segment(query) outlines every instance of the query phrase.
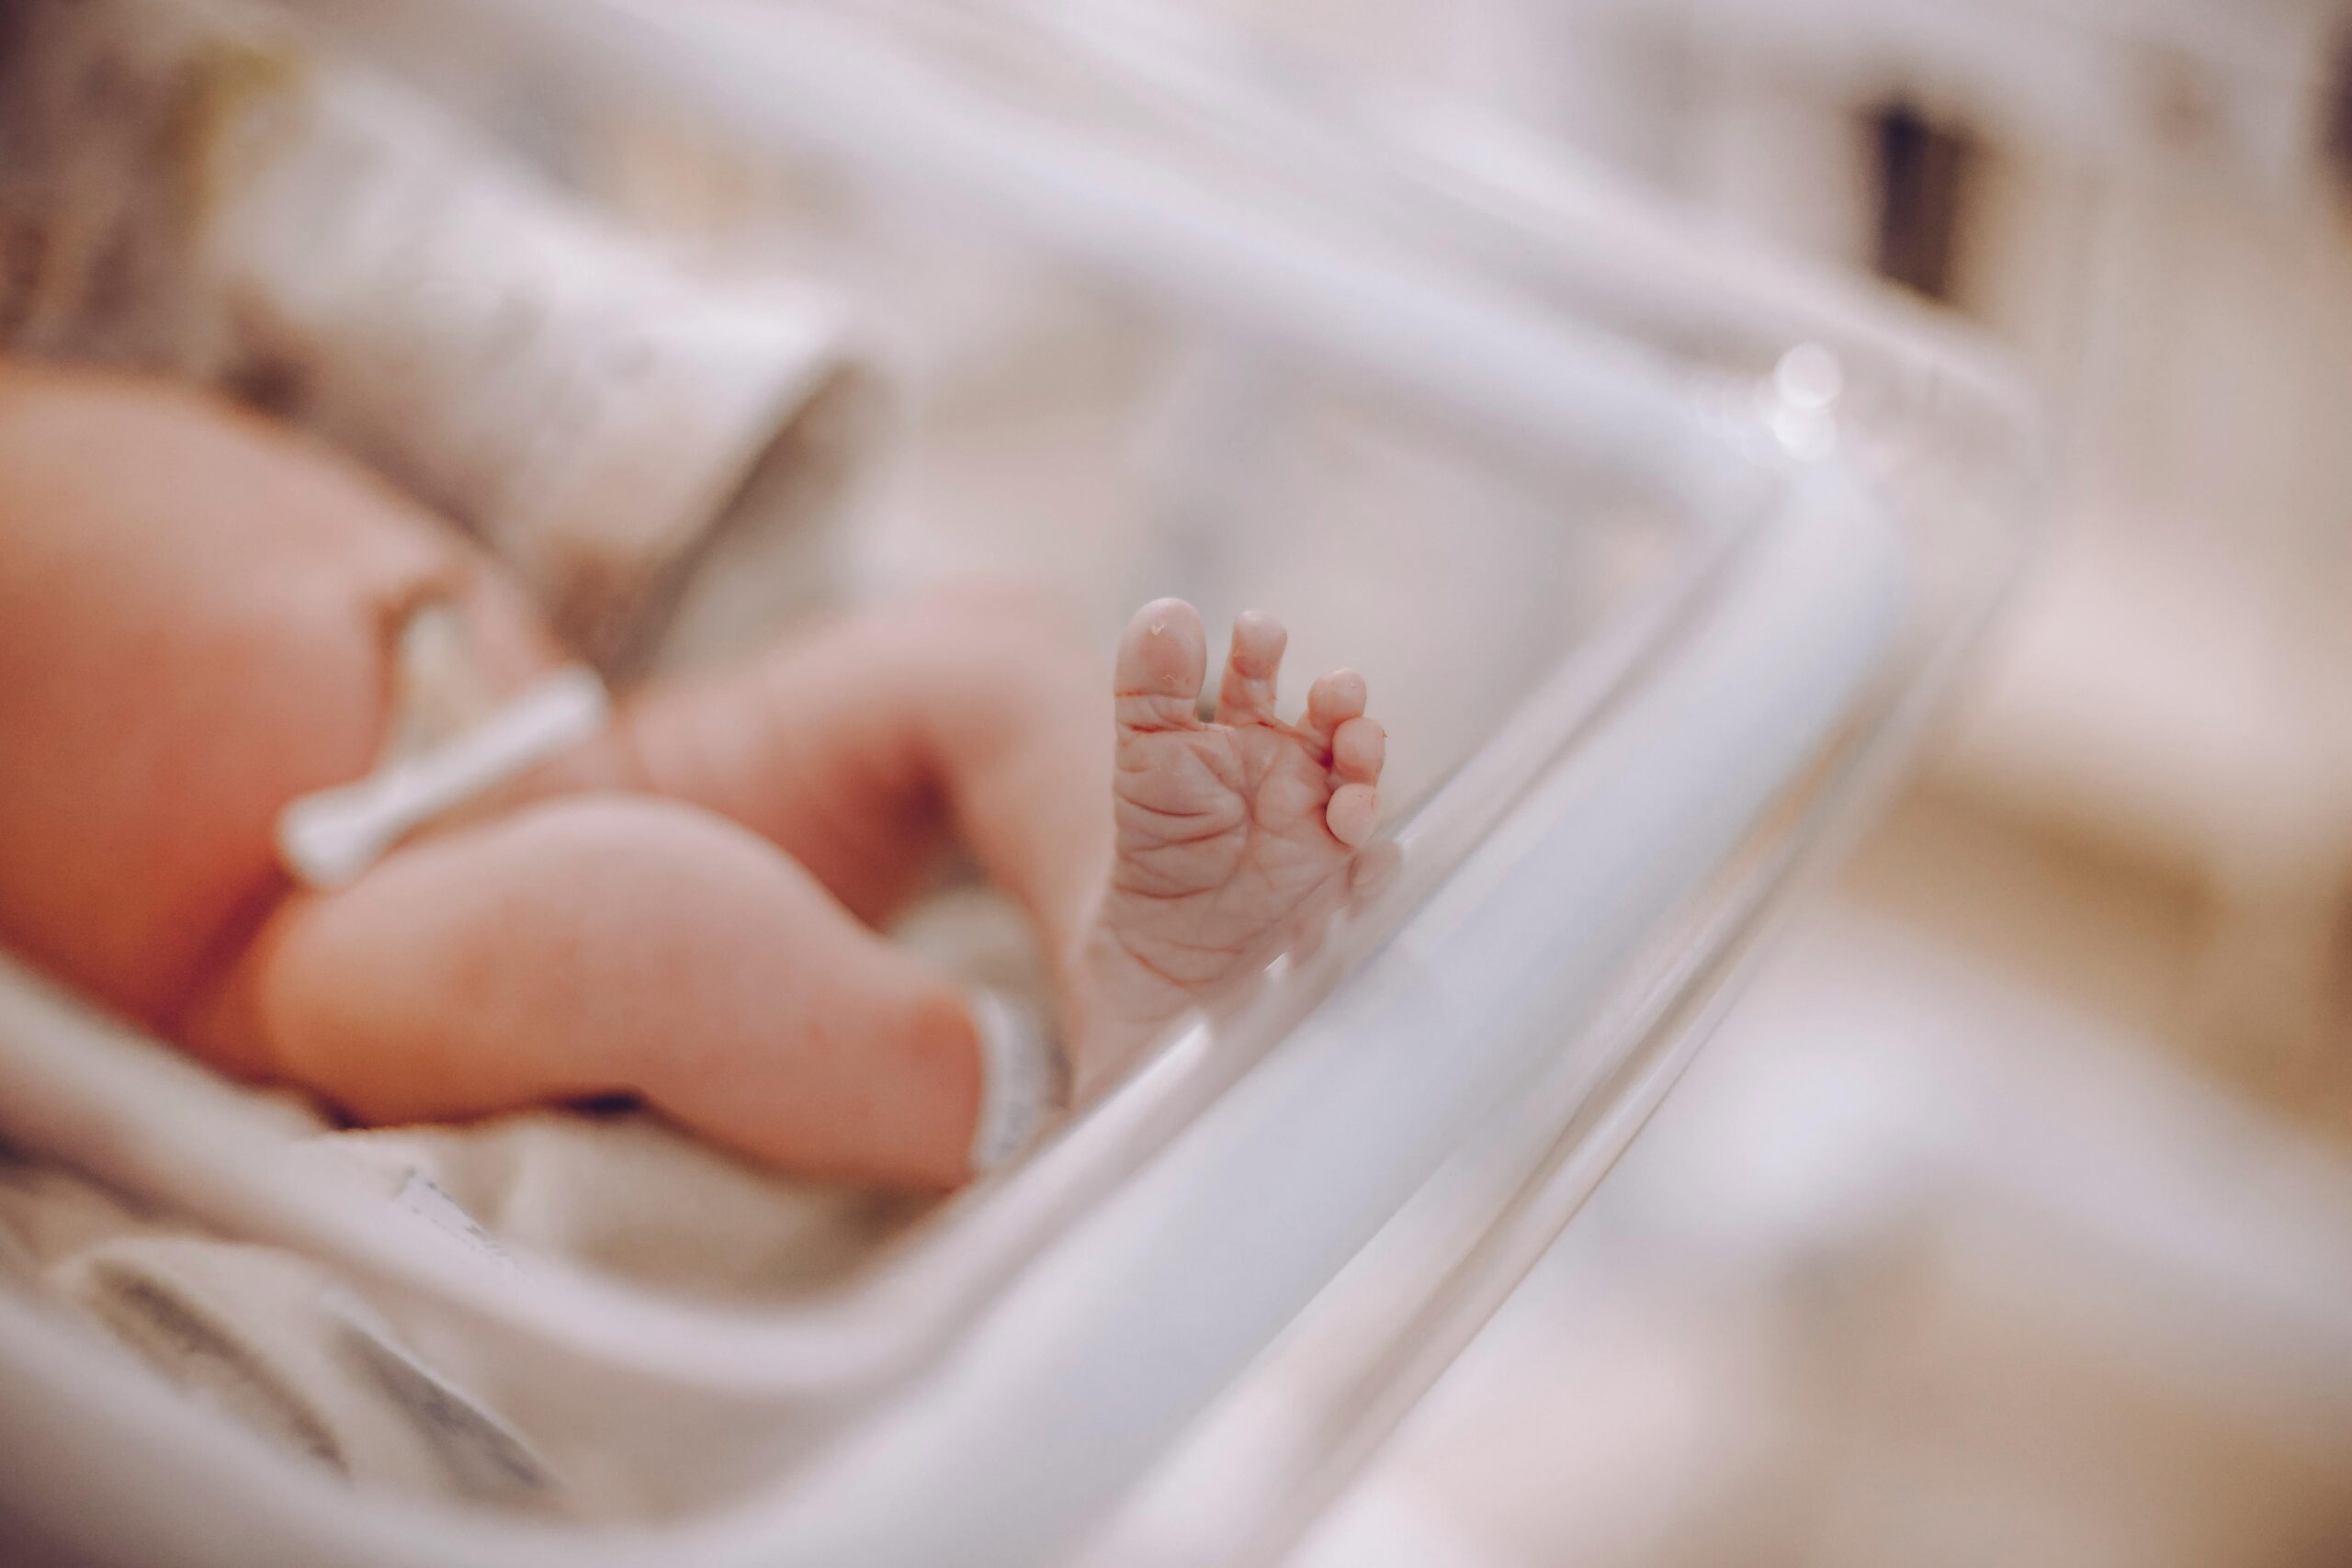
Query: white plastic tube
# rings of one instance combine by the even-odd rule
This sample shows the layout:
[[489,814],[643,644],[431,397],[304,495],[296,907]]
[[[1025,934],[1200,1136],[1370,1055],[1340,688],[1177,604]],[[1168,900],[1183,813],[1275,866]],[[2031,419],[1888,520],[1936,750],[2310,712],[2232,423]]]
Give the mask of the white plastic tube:
[[281,812],[276,831],[281,860],[297,878],[311,888],[334,889],[353,881],[408,833],[594,737],[603,729],[611,712],[605,684],[593,670],[576,664],[558,670],[469,729],[425,751],[393,761],[356,782],[298,798]]

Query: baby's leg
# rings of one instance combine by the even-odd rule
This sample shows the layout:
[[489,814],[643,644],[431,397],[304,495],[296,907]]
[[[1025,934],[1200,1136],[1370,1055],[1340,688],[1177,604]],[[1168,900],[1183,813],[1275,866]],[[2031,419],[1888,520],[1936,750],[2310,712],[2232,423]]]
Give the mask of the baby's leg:
[[574,795],[403,847],[346,890],[290,900],[265,931],[224,998],[241,1017],[222,1021],[266,1056],[252,1066],[311,1087],[368,1122],[465,1117],[576,1096],[633,1092],[705,1135],[755,1157],[812,1174],[937,1188],[962,1181],[981,1092],[978,1042],[958,989],[859,925],[820,886],[772,845],[700,809],[641,797]]
[[865,919],[875,919],[910,887],[946,823],[955,826],[987,872],[1029,910],[1056,979],[1076,1085],[1081,1097],[1167,1021],[1315,914],[1318,896],[1353,859],[1373,828],[1385,734],[1364,715],[1364,682],[1345,671],[1315,682],[1299,723],[1276,717],[1273,685],[1286,635],[1272,617],[1247,613],[1237,625],[1212,723],[1196,712],[1205,670],[1205,632],[1192,607],[1171,599],[1145,607],[1127,629],[1110,684],[1078,639],[1054,633],[1034,606],[997,595],[925,602],[825,631],[729,673],[642,694],[627,725],[636,761],[650,786],[728,815],[789,851]]
[[1008,591],[970,590],[918,600],[819,628],[726,671],[655,686],[629,703],[625,726],[636,763],[650,787],[728,816],[787,851],[863,920],[878,922],[917,886],[952,827],[989,876],[1026,908],[1057,980],[1073,975],[1112,863],[1110,705],[1092,650],[1035,600]]

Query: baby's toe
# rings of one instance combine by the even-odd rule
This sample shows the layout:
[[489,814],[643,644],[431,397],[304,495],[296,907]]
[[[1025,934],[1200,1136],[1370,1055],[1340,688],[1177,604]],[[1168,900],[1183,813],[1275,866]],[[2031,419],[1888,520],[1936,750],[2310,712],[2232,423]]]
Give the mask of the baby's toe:
[[1362,716],[1342,721],[1332,734],[1332,769],[1341,780],[1367,784],[1377,783],[1385,759],[1385,736],[1384,728],[1375,720]]
[[1338,727],[1363,713],[1368,696],[1363,676],[1351,670],[1341,670],[1323,676],[1310,687],[1305,728],[1321,746],[1330,747]]
[[1123,634],[1115,664],[1114,685],[1118,721],[1122,728],[1149,729],[1192,727],[1197,723],[1196,703],[1205,672],[1205,635],[1199,614],[1183,600],[1170,598],[1155,601],[1137,612]]
[[1326,822],[1333,836],[1349,848],[1358,847],[1371,836],[1377,814],[1377,797],[1375,789],[1368,784],[1351,783],[1340,785],[1333,794],[1326,808]]
[[1287,640],[1287,630],[1271,615],[1260,611],[1245,611],[1236,619],[1228,660],[1221,684],[1216,720],[1227,726],[1272,721],[1276,675]]

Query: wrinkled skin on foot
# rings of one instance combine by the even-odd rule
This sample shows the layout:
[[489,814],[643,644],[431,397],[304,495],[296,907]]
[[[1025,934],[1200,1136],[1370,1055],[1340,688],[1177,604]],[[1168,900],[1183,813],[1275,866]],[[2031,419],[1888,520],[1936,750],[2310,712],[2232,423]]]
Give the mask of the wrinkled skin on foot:
[[1268,958],[1314,897],[1346,870],[1374,826],[1385,732],[1364,714],[1366,684],[1353,671],[1336,671],[1315,682],[1300,720],[1284,723],[1274,711],[1275,680],[1287,634],[1271,616],[1250,611],[1238,619],[1212,721],[1200,719],[1197,705],[1205,672],[1206,637],[1197,612],[1171,598],[1140,610],[1123,637],[1116,666],[1115,860],[1093,941],[1089,1059],[1113,1058],[1244,965]]

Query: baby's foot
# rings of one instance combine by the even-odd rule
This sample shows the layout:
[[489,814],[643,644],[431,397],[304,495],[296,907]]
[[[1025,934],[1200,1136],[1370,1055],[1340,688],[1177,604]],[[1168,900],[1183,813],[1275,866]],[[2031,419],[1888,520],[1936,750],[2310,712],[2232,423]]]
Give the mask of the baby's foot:
[[1138,611],[1122,638],[1116,665],[1115,861],[1088,959],[1086,1066],[1108,1068],[1134,1043],[1244,964],[1267,955],[1311,897],[1346,866],[1374,828],[1385,735],[1364,713],[1365,682],[1351,670],[1326,675],[1312,686],[1302,722],[1286,724],[1274,715],[1274,684],[1287,634],[1270,615],[1248,611],[1237,620],[1213,723],[1197,716],[1206,654],[1202,619],[1188,603],[1166,598]]

